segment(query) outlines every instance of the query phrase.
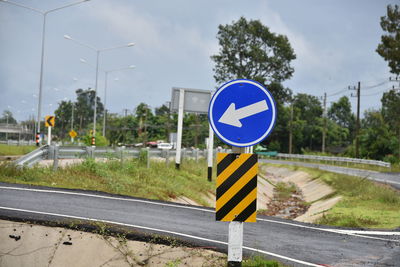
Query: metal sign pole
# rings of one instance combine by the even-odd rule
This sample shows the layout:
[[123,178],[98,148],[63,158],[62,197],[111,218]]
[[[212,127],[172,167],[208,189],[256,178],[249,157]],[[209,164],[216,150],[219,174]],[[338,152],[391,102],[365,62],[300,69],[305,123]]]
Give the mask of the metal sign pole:
[[[228,267],[242,267],[242,258],[243,236],[243,222],[233,221],[229,223],[228,244]],[[236,147],[232,146],[232,152],[241,154],[242,153],[246,153],[247,147]]]
[[228,248],[228,267],[238,267],[242,266],[242,258],[243,236],[243,222],[241,222],[233,221],[229,223],[229,227]]
[[180,168],[181,158],[181,153],[182,133],[183,124],[184,106],[184,89],[180,89],[179,92],[179,100],[178,117],[177,134],[177,138],[176,157],[176,161],[175,159],[176,164],[175,165],[176,169],[178,169]]
[[214,137],[214,133],[212,129],[211,125],[209,125],[209,131],[208,148],[208,154],[207,158],[208,162],[208,181],[212,182],[212,175],[213,157]]
[[53,127],[49,126],[48,129],[48,145],[51,145],[51,128]]

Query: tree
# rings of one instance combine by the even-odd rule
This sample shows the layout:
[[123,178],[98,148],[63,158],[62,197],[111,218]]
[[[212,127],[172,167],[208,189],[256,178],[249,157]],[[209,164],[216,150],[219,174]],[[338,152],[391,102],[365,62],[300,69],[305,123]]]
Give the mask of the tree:
[[2,117],[0,119],[0,123],[17,124],[17,120],[14,118],[12,112],[8,110],[4,110],[3,113]]
[[66,137],[66,133],[69,132],[72,116],[72,107],[73,103],[70,101],[63,101],[61,102],[60,102],[58,107],[55,111],[54,113],[56,117],[56,123],[54,129],[54,134],[58,135],[62,140]]
[[363,157],[381,160],[387,155],[392,153],[393,149],[396,139],[390,132],[388,124],[384,120],[381,112],[374,110],[369,110],[364,113],[364,118],[362,121],[362,127],[360,135],[361,156]]
[[387,7],[387,16],[383,16],[380,23],[381,27],[387,34],[381,36],[381,42],[375,51],[387,61],[392,73],[396,74],[400,74],[400,12],[398,4],[393,6],[389,5]]
[[394,135],[397,132],[399,147],[398,145],[397,153],[400,160],[400,104],[400,92],[396,92],[395,90],[390,90],[389,92],[385,92],[383,95],[381,100],[382,104],[382,115],[384,119],[388,124]]
[[247,21],[243,16],[238,21],[234,21],[229,25],[219,25],[217,37],[220,45],[220,50],[218,54],[210,57],[215,63],[214,71],[215,73],[214,77],[217,83],[221,84],[233,79],[252,79],[266,86],[272,82],[279,83],[291,77],[294,71],[293,67],[290,64],[296,57],[294,52],[286,36],[273,33],[258,20],[251,20]]
[[[351,109],[351,104],[347,96],[343,96],[336,102],[332,104],[328,111],[328,118],[338,125],[339,127],[347,129],[347,135],[343,130],[341,135],[332,136],[333,139],[336,145],[343,145],[351,143],[355,129],[355,123],[356,119]],[[346,139],[340,140],[336,138],[340,136]]]
[[301,139],[295,139],[294,143],[298,151],[299,150],[305,148],[312,150],[319,150],[321,146],[322,140],[322,127],[323,123],[322,118],[322,113],[323,111],[320,100],[315,96],[310,95],[306,94],[297,94],[294,98],[294,112],[296,120],[293,121],[299,126],[301,125],[303,126]]
[[[77,126],[79,126],[79,131],[83,131],[87,127],[90,122],[93,122],[94,110],[94,98],[95,92],[89,88],[88,90],[80,89],[76,90],[77,98],[77,102],[75,103],[75,107],[74,124],[76,123]],[[96,97],[97,105],[96,121],[103,115],[104,107],[99,97]]]

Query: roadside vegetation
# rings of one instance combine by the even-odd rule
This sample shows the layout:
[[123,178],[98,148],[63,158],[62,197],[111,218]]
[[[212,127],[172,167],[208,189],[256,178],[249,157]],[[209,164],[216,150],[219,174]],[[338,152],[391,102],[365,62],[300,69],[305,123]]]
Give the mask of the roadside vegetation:
[[0,144],[0,156],[8,156],[23,155],[28,153],[36,149],[36,147],[34,146],[11,146],[4,144]]
[[330,210],[326,212],[322,218],[316,223],[326,225],[348,227],[382,228],[391,229],[400,228],[400,192],[388,186],[371,181],[366,178],[362,178],[351,176],[333,173],[316,169],[295,166],[279,165],[279,166],[294,170],[304,171],[310,175],[312,179],[319,179],[326,183],[334,189],[337,195],[340,195],[344,198]]
[[183,196],[191,199],[205,206],[210,206],[203,198],[203,194],[213,192],[215,188],[214,183],[207,182],[207,170],[204,160],[197,163],[193,160],[187,160],[181,166],[181,170],[177,171],[172,163],[167,168],[165,162],[151,162],[151,168],[146,168],[146,163],[139,159],[132,159],[123,161],[122,163],[118,160],[110,160],[106,162],[96,162],[92,159],[85,159],[82,164],[69,166],[53,172],[51,167],[39,167],[19,169],[9,163],[0,164],[0,181],[4,182],[37,185],[74,189],[93,190],[116,194],[162,200],[168,200]]
[[243,259],[242,266],[245,267],[283,267],[286,266],[276,261],[270,260],[267,259],[261,256],[253,256],[249,258],[244,260]]

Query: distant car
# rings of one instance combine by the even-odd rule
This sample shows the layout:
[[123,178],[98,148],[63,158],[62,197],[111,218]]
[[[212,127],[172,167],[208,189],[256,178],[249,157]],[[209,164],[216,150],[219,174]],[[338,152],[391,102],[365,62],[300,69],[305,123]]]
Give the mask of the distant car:
[[172,144],[170,143],[158,143],[157,146],[158,149],[169,150],[173,148]]

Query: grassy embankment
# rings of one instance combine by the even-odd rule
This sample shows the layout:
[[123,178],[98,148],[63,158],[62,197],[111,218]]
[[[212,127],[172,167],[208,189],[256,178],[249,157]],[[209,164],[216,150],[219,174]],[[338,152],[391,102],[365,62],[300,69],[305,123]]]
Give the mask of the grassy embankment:
[[69,166],[65,168],[54,171],[50,168],[44,167],[39,167],[19,169],[10,164],[4,164],[0,165],[0,182],[17,183],[75,189],[93,190],[117,194],[161,200],[167,200],[181,196],[187,197],[203,205],[209,205],[203,200],[202,195],[214,191],[214,183],[207,182],[207,173],[206,162],[197,163],[193,161],[186,161],[181,167],[181,171],[177,171],[171,162],[170,167],[166,167],[165,163],[157,162],[151,162],[151,168],[146,168],[146,163],[137,159],[126,160],[122,163],[118,160],[111,160],[107,162],[95,162],[91,159],[86,159],[82,164]]
[[324,215],[317,223],[327,225],[349,227],[384,228],[391,229],[400,227],[400,192],[395,190],[388,186],[373,182],[367,179],[328,172],[316,169],[294,166],[280,165],[278,166],[294,170],[304,171],[310,175],[312,179],[319,179],[326,183],[336,191],[335,195],[340,195],[344,198]]
[[28,153],[36,149],[38,147],[34,146],[11,146],[4,144],[0,144],[0,156],[6,156],[23,155]]

